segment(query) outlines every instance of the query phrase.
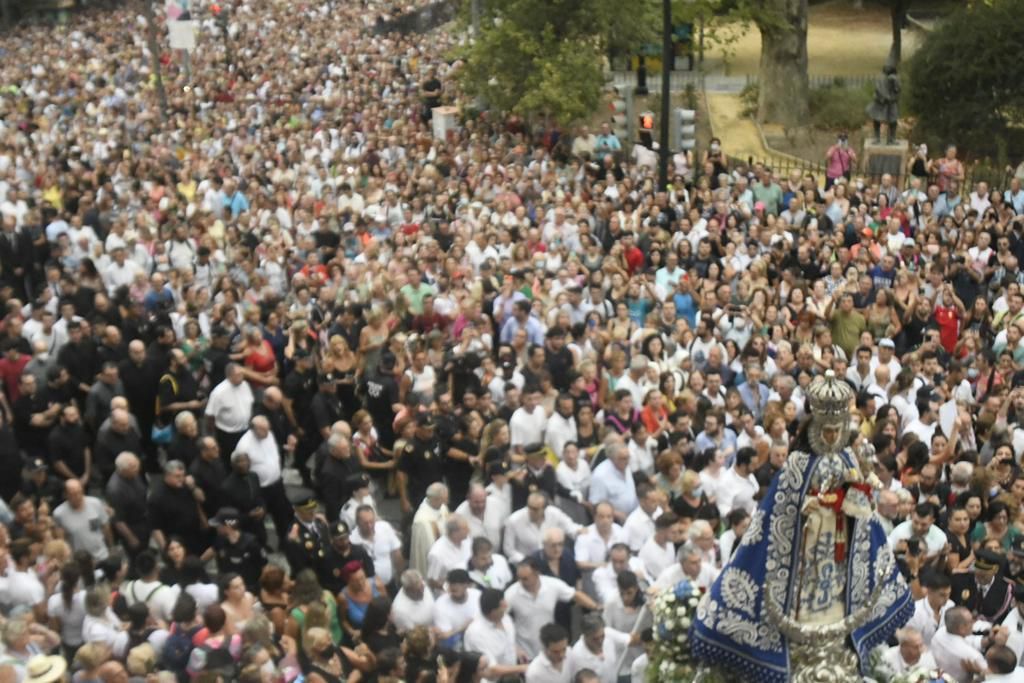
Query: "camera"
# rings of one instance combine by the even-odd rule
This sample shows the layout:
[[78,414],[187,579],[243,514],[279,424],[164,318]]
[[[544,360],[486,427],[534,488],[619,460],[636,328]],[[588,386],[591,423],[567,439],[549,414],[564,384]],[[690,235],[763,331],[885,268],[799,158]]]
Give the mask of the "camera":
[[920,540],[915,538],[911,538],[913,539],[908,539],[906,543],[908,552],[910,555],[915,556],[919,555],[921,551],[920,544]]

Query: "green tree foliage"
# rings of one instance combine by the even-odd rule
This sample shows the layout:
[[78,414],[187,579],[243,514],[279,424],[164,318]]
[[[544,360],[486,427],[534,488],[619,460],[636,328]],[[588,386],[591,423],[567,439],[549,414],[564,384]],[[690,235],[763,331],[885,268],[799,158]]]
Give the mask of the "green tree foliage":
[[505,0],[499,3],[483,2],[480,36],[465,50],[466,65],[462,71],[462,83],[468,93],[484,98],[492,108],[518,114],[530,119],[548,117],[564,125],[589,116],[599,105],[603,80],[603,66],[606,55],[612,50],[625,50],[657,39],[660,20],[656,10],[661,4],[653,0],[639,0],[630,4],[619,0]]
[[904,87],[908,89],[911,113],[917,117],[916,134],[954,142],[975,154],[996,154],[1006,148],[1008,140],[1019,138],[1024,121],[1024,93],[1019,76],[1019,46],[1024,45],[1024,0],[993,0],[962,7],[940,23],[909,61]]

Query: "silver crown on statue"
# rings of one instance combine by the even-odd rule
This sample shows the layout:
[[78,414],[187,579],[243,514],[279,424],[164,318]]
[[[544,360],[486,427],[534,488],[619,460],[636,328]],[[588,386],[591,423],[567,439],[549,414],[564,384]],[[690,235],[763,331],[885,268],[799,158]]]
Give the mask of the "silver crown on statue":
[[850,403],[854,396],[854,392],[848,383],[836,377],[835,373],[829,369],[825,374],[814,378],[805,391],[811,410],[811,421],[808,432],[810,444],[815,453],[819,455],[835,455],[848,445],[850,434]]
[[831,417],[849,419],[850,403],[854,396],[854,392],[848,383],[838,378],[832,370],[828,370],[824,374],[814,378],[807,387],[806,394],[810,402],[812,415],[816,417],[827,418]]

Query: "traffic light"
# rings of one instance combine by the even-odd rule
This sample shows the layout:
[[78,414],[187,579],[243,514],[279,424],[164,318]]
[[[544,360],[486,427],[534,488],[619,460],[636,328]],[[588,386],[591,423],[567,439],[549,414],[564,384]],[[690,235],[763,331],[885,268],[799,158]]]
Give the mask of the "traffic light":
[[615,135],[624,146],[633,141],[631,130],[633,118],[633,87],[623,85],[614,87],[614,96],[611,104],[612,114],[612,127]]
[[696,124],[695,120],[696,114],[695,110],[678,108],[673,111],[672,142],[671,148],[674,150],[694,150],[696,143]]
[[654,130],[655,122],[654,113],[650,111],[643,111],[639,117],[639,126],[640,130],[649,132]]

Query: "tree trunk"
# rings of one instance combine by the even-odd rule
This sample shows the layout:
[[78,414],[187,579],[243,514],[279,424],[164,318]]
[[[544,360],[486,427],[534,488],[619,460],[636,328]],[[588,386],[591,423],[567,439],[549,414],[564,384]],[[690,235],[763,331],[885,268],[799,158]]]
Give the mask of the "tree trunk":
[[898,69],[901,59],[902,30],[906,20],[906,4],[905,0],[890,0],[892,38],[891,49],[886,63]]
[[809,115],[808,101],[807,0],[765,0],[765,16],[757,23],[761,33],[762,45],[759,78],[758,119],[762,122],[778,123],[788,127],[800,126],[807,123]]

